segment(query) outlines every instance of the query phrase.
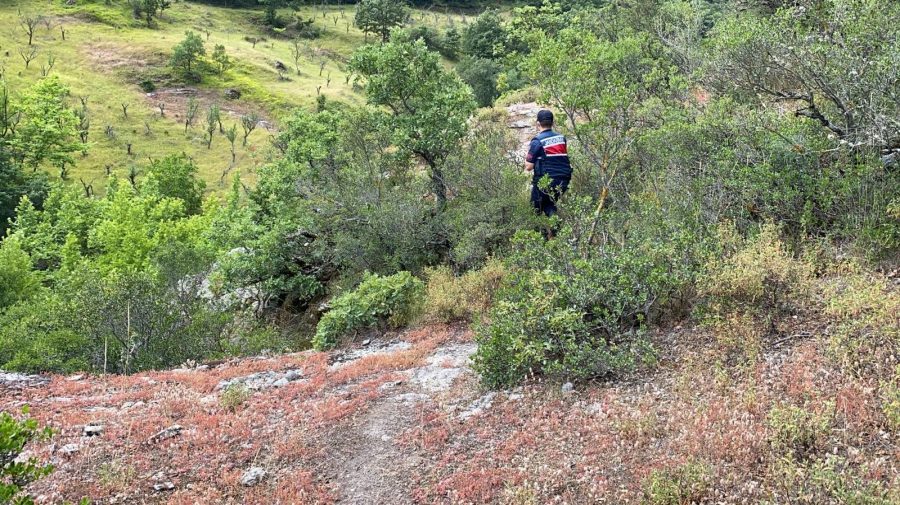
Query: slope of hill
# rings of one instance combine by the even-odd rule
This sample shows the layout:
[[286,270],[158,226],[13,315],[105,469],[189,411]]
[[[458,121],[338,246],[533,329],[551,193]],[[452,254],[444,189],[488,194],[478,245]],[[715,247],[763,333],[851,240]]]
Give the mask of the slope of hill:
[[[306,6],[296,12],[284,10],[283,16],[311,20],[321,34],[318,38],[298,40],[299,57],[295,58],[293,39],[274,37],[261,25],[262,10],[232,9],[188,2],[173,2],[151,29],[132,16],[126,4],[87,0],[68,3],[19,0],[0,4],[0,65],[3,77],[14,96],[47,73],[58,76],[70,88],[72,105],[80,107],[79,99],[85,99],[90,118],[87,155],[78,155],[69,177],[101,189],[109,172],[128,173],[168,154],[185,152],[193,158],[211,190],[226,186],[232,173],[238,171],[252,184],[254,169],[266,160],[270,136],[280,119],[286,118],[294,107],[313,108],[317,95],[345,102],[360,102],[361,96],[354,90],[345,65],[353,50],[368,40],[353,24],[355,6]],[[209,71],[199,84],[183,81],[168,68],[172,48],[184,38],[186,30],[201,34],[209,57],[216,45],[222,45],[234,66],[221,74]],[[206,146],[204,126],[206,110],[215,103],[222,108],[225,128],[236,122],[240,131],[240,115],[255,111],[263,120],[262,126],[252,133],[247,146],[238,145],[233,163],[227,138],[217,133],[210,150]],[[460,21],[461,17],[416,10],[411,17],[414,24],[441,26]],[[191,128],[184,127],[186,102],[194,97],[200,109]],[[40,17],[31,45],[21,23],[21,17]],[[143,81],[152,82],[157,89],[149,92],[140,86]],[[227,99],[225,91],[239,90],[240,98]],[[278,61],[286,67],[279,72]],[[25,56],[31,59],[26,68]]]
[[[41,504],[90,497],[97,503],[506,503],[510,504],[553,503],[896,503],[900,465],[895,412],[880,410],[879,385],[834,361],[835,338],[877,307],[860,301],[863,292],[880,293],[885,311],[897,306],[897,289],[873,277],[868,288],[852,277],[834,277],[823,282],[835,290],[824,309],[810,309],[784,326],[784,338],[763,343],[758,359],[742,365],[709,330],[680,326],[654,334],[655,343],[664,351],[657,366],[618,381],[575,385],[534,382],[511,390],[484,392],[467,363],[475,349],[470,331],[456,326],[425,326],[396,333],[366,335],[346,350],[329,353],[308,352],[206,364],[132,376],[54,376],[48,381],[4,377],[1,408],[10,411],[31,404],[34,417],[58,431],[52,443],[34,446],[37,455],[57,465],[55,473],[31,487]],[[887,318],[888,326],[875,331],[897,331]]]

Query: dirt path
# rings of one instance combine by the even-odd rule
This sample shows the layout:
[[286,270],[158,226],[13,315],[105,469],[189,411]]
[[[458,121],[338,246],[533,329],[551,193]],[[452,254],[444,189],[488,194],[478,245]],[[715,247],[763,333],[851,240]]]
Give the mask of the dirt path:
[[[438,406],[447,408],[445,400],[451,388],[457,380],[472,374],[468,361],[476,346],[471,343],[451,343],[436,348],[425,360],[424,364],[404,370],[400,374],[406,378],[383,384],[380,389],[384,393],[365,413],[341,431],[341,447],[333,453],[328,462],[333,485],[337,492],[337,503],[352,505],[372,505],[389,503],[399,505],[412,504],[414,500],[410,493],[416,476],[426,469],[425,460],[415,444],[402,444],[401,439],[409,430],[422,424],[423,413]],[[404,351],[407,347],[400,343],[389,346],[384,354],[393,354]],[[364,354],[358,359],[378,353]]]

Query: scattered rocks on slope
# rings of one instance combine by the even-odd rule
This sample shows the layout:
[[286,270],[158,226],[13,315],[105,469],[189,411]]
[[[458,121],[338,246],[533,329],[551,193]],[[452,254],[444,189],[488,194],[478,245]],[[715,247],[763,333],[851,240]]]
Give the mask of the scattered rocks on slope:
[[259,467],[252,467],[244,472],[240,480],[241,485],[247,487],[251,487],[256,485],[262,481],[266,477],[267,473],[263,468]]
[[267,371],[255,373],[250,375],[224,380],[219,382],[215,389],[220,390],[237,385],[242,385],[248,389],[257,391],[275,387],[283,387],[289,383],[302,379],[302,370],[298,369],[294,369],[286,372]]
[[153,484],[153,489],[158,492],[165,491],[171,491],[175,489],[174,483],[170,481],[165,481],[167,482],[162,482]]
[[479,415],[490,408],[497,393],[492,391],[487,393],[474,401],[462,412],[456,417],[460,420],[465,420],[473,416]]
[[463,374],[466,369],[470,357],[478,347],[473,343],[452,345],[447,347],[434,354],[427,359],[427,365],[408,371],[411,383],[429,391],[440,391],[449,389],[456,378]]
[[42,386],[50,382],[49,378],[44,376],[15,373],[9,373],[0,371],[0,385],[8,388],[17,389]]
[[409,342],[393,340],[393,341],[374,342],[370,340],[370,343],[361,348],[347,350],[336,354],[330,367],[333,370],[339,369],[349,363],[364,357],[375,354],[390,353],[407,350],[411,348],[411,344]]

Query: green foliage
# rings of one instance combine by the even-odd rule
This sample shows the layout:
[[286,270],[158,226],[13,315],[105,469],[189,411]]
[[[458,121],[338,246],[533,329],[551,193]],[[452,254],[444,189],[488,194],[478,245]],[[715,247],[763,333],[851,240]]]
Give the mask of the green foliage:
[[807,461],[800,461],[790,458],[784,458],[777,461],[774,466],[772,478],[777,485],[777,501],[804,505],[815,505],[825,503],[837,503],[851,505],[887,505],[896,503],[900,496],[896,488],[891,488],[866,477],[869,472],[868,464],[854,465],[844,456],[829,454],[823,457],[817,457]]
[[757,235],[744,242],[732,231],[726,228],[720,230],[719,243],[722,248],[706,266],[705,273],[698,284],[699,295],[703,300],[705,310],[714,317],[733,312],[760,313],[775,317],[788,313],[798,307],[808,292],[812,276],[812,266],[804,261],[793,258],[779,238],[777,228],[771,224],[765,224]]
[[364,77],[367,100],[370,104],[389,108],[392,113],[391,131],[397,148],[404,152],[417,155],[428,167],[437,207],[442,210],[448,198],[442,164],[467,131],[467,122],[475,106],[469,88],[456,76],[444,69],[437,54],[429,51],[421,40],[413,42],[402,38],[380,46],[367,46],[355,52],[349,68]]
[[642,504],[651,505],[679,505],[693,503],[700,503],[706,495],[711,484],[711,469],[709,465],[699,462],[690,461],[669,469],[653,471],[650,476],[643,484],[643,497]]
[[10,223],[16,216],[15,210],[22,198],[26,197],[29,201],[40,207],[49,192],[48,176],[43,172],[27,171],[20,169],[4,151],[5,147],[2,140],[0,140],[0,178],[4,183],[0,188],[0,239],[5,236]]
[[409,10],[405,1],[399,0],[361,0],[357,5],[355,20],[355,25],[366,34],[373,33],[379,35],[383,42],[387,42],[392,29],[404,25],[409,15]]
[[251,392],[243,383],[235,383],[229,385],[221,392],[219,402],[221,407],[227,411],[234,412],[251,397]]
[[797,116],[805,119],[840,140],[841,149],[859,153],[887,154],[897,151],[898,133],[896,117],[900,116],[900,105],[890,97],[896,94],[896,62],[900,56],[900,27],[890,20],[900,15],[900,3],[871,0],[802,0],[786,6],[773,15],[742,15],[729,18],[716,25],[710,45],[709,62],[705,71],[708,83],[723,92],[738,94],[744,100],[758,103],[760,99],[781,101]]
[[211,58],[215,65],[217,71],[220,75],[233,66],[233,63],[227,53],[226,54],[225,46],[220,44],[216,44],[212,53]]
[[199,81],[201,77],[198,67],[201,58],[206,52],[202,38],[190,30],[185,33],[185,39],[174,47],[170,60],[170,65],[179,72],[182,76],[191,80]]
[[769,440],[772,448],[780,454],[802,459],[819,449],[830,428],[834,414],[834,404],[826,404],[817,411],[811,411],[801,407],[790,405],[775,407],[769,412],[767,421],[769,430]]
[[340,338],[353,332],[374,327],[384,322],[393,327],[399,327],[411,320],[417,309],[417,303],[424,290],[424,283],[407,272],[402,272],[386,277],[375,275],[367,275],[363,281],[355,290],[342,294],[330,302],[330,308],[318,323],[313,343],[314,347],[319,350],[329,349],[338,345]]
[[33,498],[22,491],[27,485],[53,472],[53,466],[49,464],[43,465],[34,457],[19,458],[28,443],[49,439],[53,434],[50,428],[39,429],[36,421],[27,417],[29,410],[27,406],[23,408],[23,419],[17,419],[6,412],[0,412],[0,504],[21,505],[29,505],[34,503]]
[[39,274],[34,270],[31,258],[21,247],[18,241],[13,237],[0,243],[0,311],[18,302],[27,300],[38,292],[41,286]]
[[142,192],[148,192],[152,190],[159,198],[173,198],[181,200],[188,215],[200,214],[206,184],[197,177],[198,173],[198,168],[190,158],[184,154],[179,155],[170,155],[164,158],[152,161],[147,169],[147,176],[143,184]]
[[445,173],[447,182],[455,196],[450,202],[442,222],[451,244],[450,259],[457,268],[466,269],[479,267],[489,256],[502,254],[510,239],[517,231],[538,226],[539,222],[530,205],[520,165],[506,155],[519,147],[516,140],[511,137],[505,124],[491,119],[484,119],[472,122],[472,133],[464,139],[461,148],[447,158]]
[[134,16],[137,18],[143,18],[148,28],[152,26],[154,18],[158,17],[163,11],[171,6],[170,0],[128,0]]
[[37,169],[45,160],[49,162],[55,167],[64,167],[73,163],[72,153],[81,150],[81,146],[77,143],[78,120],[73,110],[68,107],[66,100],[69,94],[69,88],[54,75],[40,80],[22,94],[18,103],[17,108],[20,118],[14,133],[9,140],[10,151],[17,162],[29,168]]
[[468,271],[459,276],[455,275],[449,267],[443,266],[427,269],[425,273],[426,279],[426,297],[423,313],[425,319],[447,323],[458,320],[469,321],[477,321],[487,313],[505,274],[505,269],[501,260],[491,259],[481,269]]
[[506,29],[497,10],[486,10],[464,29],[462,36],[462,52],[471,57],[485,59],[493,59],[502,57],[506,51],[506,40],[507,36]]
[[847,369],[859,377],[891,377],[894,357],[900,354],[900,328],[897,324],[896,315],[900,310],[900,294],[890,286],[890,281],[882,275],[868,272],[857,264],[848,263],[835,266],[821,283],[819,288],[824,304],[824,313],[834,319],[836,324],[830,332],[830,354]]
[[497,88],[497,79],[502,67],[493,60],[478,58],[463,58],[457,67],[457,71],[463,81],[467,83],[472,89],[479,106],[486,107],[492,105],[494,101],[499,95]]

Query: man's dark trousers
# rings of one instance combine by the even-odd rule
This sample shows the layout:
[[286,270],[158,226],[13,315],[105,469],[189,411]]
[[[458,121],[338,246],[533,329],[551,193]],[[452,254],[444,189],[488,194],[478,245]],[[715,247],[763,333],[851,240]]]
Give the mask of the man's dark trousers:
[[556,204],[560,198],[566,191],[569,185],[570,177],[553,177],[547,176],[549,179],[549,186],[545,189],[541,189],[540,179],[544,176],[540,176],[534,175],[532,183],[531,202],[535,209],[540,212],[549,217],[554,216],[557,212],[557,208]]

